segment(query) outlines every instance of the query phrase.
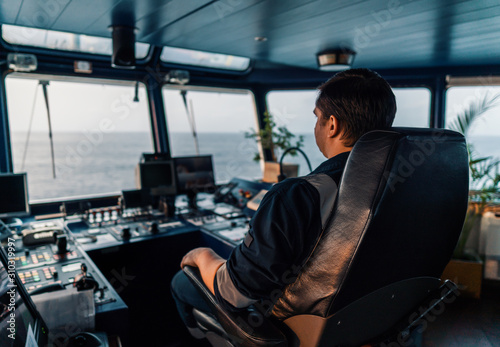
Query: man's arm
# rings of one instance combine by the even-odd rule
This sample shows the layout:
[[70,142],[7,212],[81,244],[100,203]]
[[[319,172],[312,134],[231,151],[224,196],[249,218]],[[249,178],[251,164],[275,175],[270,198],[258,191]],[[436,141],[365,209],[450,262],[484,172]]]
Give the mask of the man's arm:
[[183,258],[181,262],[181,268],[187,265],[191,266],[198,267],[204,283],[215,296],[214,287],[214,279],[218,269],[225,263],[225,260],[216,254],[212,249],[208,248],[197,248],[188,252]]

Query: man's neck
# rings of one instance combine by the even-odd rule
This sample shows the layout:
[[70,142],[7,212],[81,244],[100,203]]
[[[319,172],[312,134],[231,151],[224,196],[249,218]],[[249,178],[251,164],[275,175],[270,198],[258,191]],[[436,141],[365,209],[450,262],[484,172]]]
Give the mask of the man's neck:
[[347,147],[343,145],[339,145],[337,146],[333,146],[328,149],[328,152],[326,156],[329,159],[336,156],[341,153],[348,152],[352,150],[352,147]]

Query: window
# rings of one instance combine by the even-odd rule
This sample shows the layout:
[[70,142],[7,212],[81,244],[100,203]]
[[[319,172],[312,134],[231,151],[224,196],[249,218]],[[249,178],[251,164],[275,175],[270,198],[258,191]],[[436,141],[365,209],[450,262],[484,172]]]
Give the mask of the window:
[[152,152],[151,128],[145,86],[139,86],[139,102],[133,102],[134,92],[134,84],[114,84],[110,81],[97,82],[89,79],[51,80],[47,87],[53,138],[55,177],[54,179],[47,112],[42,85],[37,78],[24,75],[9,75],[6,79],[7,102],[14,168],[14,172],[27,172],[29,192],[31,200],[111,193],[116,193],[122,190],[135,188],[135,166],[139,161],[142,152]]
[[[298,138],[301,134],[305,140],[301,149],[305,152],[309,159],[313,170],[326,159],[319,150],[316,144],[314,134],[314,128],[316,121],[316,117],[313,112],[315,105],[315,100],[318,93],[314,90],[310,90],[306,91],[303,90],[299,91],[273,91],[268,93],[267,98],[268,109],[274,120],[278,126],[286,126],[288,130]],[[308,174],[309,170],[306,161],[299,153],[297,157],[293,157],[289,154],[284,158],[284,162],[299,163],[299,176]],[[279,160],[282,153],[277,153],[277,159]]]
[[[285,125],[291,132],[297,136],[302,135],[304,138],[304,143],[303,150],[308,156],[313,169],[323,162],[326,159],[317,148],[314,136],[314,129],[316,118],[313,112],[317,95],[316,90],[301,90],[299,91],[273,91],[268,93],[267,102],[270,113],[272,114],[277,125]],[[430,113],[430,93],[428,89],[422,88],[393,88],[397,103],[398,108],[394,123],[395,126],[427,127],[429,123]],[[309,173],[306,162],[299,153],[298,157],[287,156],[285,161],[290,162],[299,163],[299,175],[304,175]]]
[[459,87],[452,87],[447,91],[446,116],[446,127],[450,128],[451,123],[457,118],[458,114],[467,108],[472,104],[480,104],[487,100],[491,100],[497,95],[497,99],[491,103],[491,107],[473,122],[467,135],[467,143],[472,144],[477,157],[484,157],[491,156],[500,160],[500,117],[497,116],[500,111],[500,86],[461,86]]
[[244,71],[249,68],[250,59],[248,58],[222,54],[212,53],[200,51],[179,48],[171,47],[164,47],[161,54],[160,59],[165,62],[187,65],[191,65],[211,68],[220,69],[240,71]]
[[197,155],[191,124],[193,124],[197,133],[200,155],[207,154],[213,155],[214,167],[216,182],[221,183],[229,181],[232,177],[239,177],[247,179],[254,179],[263,177],[259,163],[253,160],[255,153],[258,151],[256,141],[245,138],[244,133],[256,128],[256,119],[253,95],[247,91],[232,91],[203,89],[197,90],[188,90],[185,95],[192,123],[182,96],[182,90],[166,87],[163,90],[170,140],[170,145],[173,156]]
[[[4,40],[12,44],[38,47],[68,51],[97,54],[112,55],[112,38],[99,37],[63,32],[8,25],[2,25],[2,35]],[[142,59],[147,56],[150,46],[149,44],[141,43],[136,43],[136,59]]]
[[393,88],[397,103],[397,111],[393,126],[410,127],[429,127],[430,123],[430,99],[431,95],[429,90],[426,88]]

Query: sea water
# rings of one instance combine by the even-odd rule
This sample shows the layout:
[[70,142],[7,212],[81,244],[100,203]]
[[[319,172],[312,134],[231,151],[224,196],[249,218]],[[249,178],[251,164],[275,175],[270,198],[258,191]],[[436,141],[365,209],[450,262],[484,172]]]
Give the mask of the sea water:
[[[123,189],[135,189],[135,168],[143,152],[149,153],[154,152],[150,133],[109,133],[101,137],[93,137],[80,133],[55,133],[53,137],[54,147],[55,179],[53,175],[52,162],[49,138],[47,133],[32,133],[27,143],[27,133],[11,133],[14,172],[27,172],[30,201],[35,200],[99,194],[119,193]],[[216,181],[220,184],[236,177],[252,180],[262,178],[260,163],[253,160],[258,148],[254,140],[246,139],[243,132],[236,133],[199,133],[198,138],[200,154],[213,154]],[[188,133],[171,133],[170,144],[173,156],[195,155],[196,151],[192,135]],[[500,137],[472,137],[470,141],[480,155],[500,157]],[[317,148],[313,134],[304,134],[304,144],[302,148],[309,158],[313,169],[326,159]],[[284,161],[298,163],[300,167],[299,175],[307,175],[310,171],[302,156],[292,157],[288,154]]]

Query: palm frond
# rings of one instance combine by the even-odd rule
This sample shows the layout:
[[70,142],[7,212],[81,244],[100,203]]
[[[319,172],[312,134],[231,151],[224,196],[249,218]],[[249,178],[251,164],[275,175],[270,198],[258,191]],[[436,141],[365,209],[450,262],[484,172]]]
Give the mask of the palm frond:
[[492,95],[488,92],[469,103],[466,107],[459,112],[456,118],[451,121],[448,126],[451,129],[461,133],[466,136],[471,127],[471,125],[487,111],[492,108],[496,106],[500,98],[500,94]]

